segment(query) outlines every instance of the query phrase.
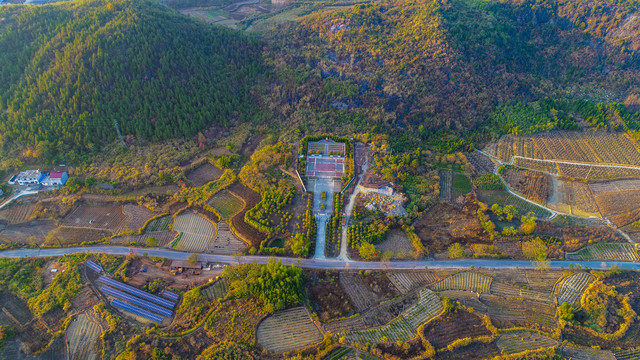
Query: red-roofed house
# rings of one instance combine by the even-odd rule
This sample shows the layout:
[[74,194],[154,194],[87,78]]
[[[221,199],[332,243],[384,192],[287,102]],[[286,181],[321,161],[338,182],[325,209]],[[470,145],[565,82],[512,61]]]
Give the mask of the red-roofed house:
[[46,186],[60,186],[65,185],[65,184],[68,179],[68,173],[65,171],[59,171],[57,172],[53,172],[49,174],[50,175],[43,180],[42,179],[42,184]]

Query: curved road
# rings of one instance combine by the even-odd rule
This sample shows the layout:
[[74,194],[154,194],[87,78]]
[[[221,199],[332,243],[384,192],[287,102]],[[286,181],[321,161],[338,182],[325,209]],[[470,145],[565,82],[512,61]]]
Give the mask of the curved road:
[[[446,260],[399,261],[385,262],[346,261],[338,259],[305,259],[282,257],[276,257],[286,265],[295,265],[302,268],[321,269],[359,269],[370,270],[415,269],[436,268],[470,268],[468,267],[491,269],[535,269],[536,265],[530,261],[510,260],[484,260],[480,259]],[[153,248],[143,248],[116,246],[92,246],[90,247],[80,247],[12,250],[0,251],[0,257],[10,258],[59,256],[67,254],[86,253],[104,253],[114,255],[127,255],[131,254],[163,257],[174,260],[186,260],[191,253],[167,249]],[[623,270],[640,270],[640,263],[628,262],[570,261],[549,261],[550,268],[555,269],[569,268],[572,264],[591,269],[606,269],[616,265]],[[251,263],[265,264],[275,258],[260,256],[237,256],[206,254],[200,253],[200,261],[228,263],[233,265]]]

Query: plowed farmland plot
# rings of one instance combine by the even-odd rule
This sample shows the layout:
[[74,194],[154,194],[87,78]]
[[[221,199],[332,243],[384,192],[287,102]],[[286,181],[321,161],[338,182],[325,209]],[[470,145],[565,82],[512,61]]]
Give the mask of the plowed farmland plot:
[[347,294],[350,300],[357,312],[361,312],[375,305],[384,300],[384,298],[379,296],[370,289],[364,282],[357,273],[341,272],[339,275],[339,280],[340,284]]
[[386,274],[389,279],[394,285],[401,293],[405,294],[412,290],[431,284],[437,281],[438,279],[437,275],[431,271],[421,271],[419,272],[389,272]]
[[222,219],[229,219],[244,208],[244,201],[227,190],[222,190],[214,195],[209,201],[208,204],[215,209],[220,215]]
[[98,323],[88,315],[86,313],[82,313],[76,317],[67,328],[66,334],[69,344],[69,351],[71,359],[75,360],[98,359],[94,346],[95,342],[102,330]]
[[44,352],[40,354],[39,359],[42,360],[55,360],[66,359],[68,358],[67,349],[65,343],[65,339],[62,337],[58,337],[60,338],[55,339]]
[[0,325],[9,326],[14,328],[18,328],[27,323],[33,318],[33,316],[26,302],[14,295],[8,292],[0,292]]
[[107,230],[73,227],[60,227],[53,230],[49,233],[45,242],[45,246],[59,246],[77,244],[84,242],[97,241],[104,239],[113,235],[113,233]]
[[310,345],[320,342],[323,338],[322,334],[311,319],[307,311],[303,306],[276,313],[266,318],[258,324],[257,333],[257,340],[260,345],[272,353],[281,353],[298,349],[304,348]]
[[619,180],[615,181],[610,181],[606,182],[594,183],[589,184],[592,193],[596,194],[608,192],[613,192],[629,190],[640,190],[640,180]]
[[19,205],[13,205],[6,208],[0,211],[0,220],[5,220],[11,225],[15,224],[19,224],[27,222],[33,213],[35,205],[31,204],[21,204]]
[[570,214],[572,201],[571,196],[571,182],[561,180],[556,177],[550,177],[551,181],[551,187],[549,196],[547,200],[546,206],[551,209],[565,214]]
[[349,331],[338,336],[345,336],[346,341],[350,343],[367,344],[371,344],[379,342],[383,337],[392,342],[400,340],[405,341],[414,337],[419,326],[442,312],[443,307],[439,297],[433,291],[426,289],[422,289],[419,293],[419,301],[414,305],[408,308],[399,316],[386,325],[381,327],[355,331]]
[[450,201],[452,197],[453,186],[453,172],[450,170],[439,170],[440,184],[440,201]]
[[571,182],[571,214],[579,216],[583,216],[587,217],[592,216],[596,216],[600,217],[600,212],[596,200],[587,184],[579,182]]
[[140,229],[147,221],[155,215],[152,211],[146,208],[139,205],[127,204],[123,206],[123,210],[127,217],[125,229],[130,230],[136,231]]
[[528,286],[533,290],[548,291],[552,291],[557,282],[563,274],[557,271],[548,271],[530,270],[525,272],[527,278]]
[[489,292],[492,277],[475,272],[461,272],[448,277],[430,286],[434,291],[455,290],[464,290],[473,291],[478,293],[483,292]]
[[227,255],[231,255],[242,252],[247,246],[247,244],[241,240],[236,237],[231,230],[228,223],[224,221],[218,222],[217,228],[216,235],[209,247],[209,251],[213,253]]
[[529,290],[512,285],[505,284],[494,280],[491,284],[491,294],[505,297],[514,298],[521,298],[550,303],[552,302],[552,296],[550,292],[542,292],[533,290]]
[[558,345],[558,341],[552,338],[532,332],[520,332],[518,333],[514,333],[502,334],[498,339],[496,343],[503,353],[510,354],[522,352],[528,350],[534,350],[556,346]]
[[488,173],[493,173],[493,172],[497,166],[496,162],[489,157],[477,151],[474,151],[467,155],[467,158],[472,166],[474,170],[477,174]]
[[54,222],[37,220],[35,224],[29,223],[18,225],[9,226],[0,232],[0,239],[15,243],[29,244],[33,241],[36,244],[41,244],[45,241],[47,234],[56,228]]
[[599,260],[622,261],[640,261],[640,258],[634,246],[628,243],[596,243],[598,244],[588,246],[574,253],[566,253],[566,260]]
[[337,321],[326,323],[323,327],[325,331],[329,331],[335,334],[341,332],[353,330],[358,330],[366,328],[383,326],[389,323],[395,319],[401,314],[403,310],[415,305],[419,299],[418,294],[412,294],[395,300],[384,302],[363,312],[359,316]]
[[537,218],[541,219],[545,219],[550,218],[552,214],[547,210],[543,208],[532,203],[526,201],[516,196],[511,195],[505,200],[505,205],[512,205],[518,209],[521,214],[526,214],[529,212],[533,212]]
[[589,273],[585,272],[580,272],[572,275],[565,279],[559,284],[557,297],[559,305],[565,302],[573,305],[575,309],[577,305],[581,295],[591,281],[592,277]]
[[204,288],[200,291],[210,300],[224,298],[226,295],[229,289],[227,281],[224,279],[220,279],[211,285]]
[[223,171],[217,167],[207,162],[192,171],[187,175],[187,179],[195,186],[201,186],[217,179],[222,175]]
[[209,246],[215,235],[216,230],[214,225],[210,221],[199,215],[194,213],[185,213],[177,216],[174,221],[173,230],[179,233],[181,233],[179,242],[176,247],[176,249],[194,252],[204,252]]
[[529,300],[516,300],[500,296],[488,295],[483,294],[479,299],[486,310],[473,307],[479,312],[489,316],[497,327],[504,328],[510,328],[516,326],[528,326],[535,324],[545,326],[552,329],[556,326],[555,319],[555,307],[546,302],[542,302]]
[[503,172],[502,176],[509,186],[510,190],[538,204],[545,205],[550,192],[551,178],[548,174],[528,170],[509,168]]
[[151,232],[145,232],[144,234],[136,235],[132,235],[119,237],[115,237],[109,240],[110,243],[117,244],[127,244],[145,245],[146,241],[148,237],[154,237],[158,242],[158,246],[161,247],[167,246],[173,241],[177,234],[171,231],[155,231]]
[[172,222],[172,217],[167,215],[167,216],[160,217],[151,221],[147,226],[145,230],[145,231],[152,232],[158,231],[169,230],[170,226]]
[[501,282],[517,286],[529,286],[529,282],[527,278],[526,272],[522,270],[513,270],[511,271],[496,271],[493,275],[493,281]]
[[568,343],[568,344],[562,347],[561,352],[563,356],[569,359],[576,360],[609,360],[624,359],[613,355],[612,351],[604,350],[599,350],[588,347]]
[[437,350],[445,347],[450,343],[458,339],[465,338],[474,338],[480,336],[491,335],[483,323],[481,318],[473,314],[463,310],[445,314],[424,326],[423,329],[423,335]]
[[117,233],[126,218],[121,205],[105,204],[97,206],[82,204],[76,208],[68,215],[63,219],[63,226],[70,227],[106,230]]
[[635,360],[640,359],[640,348],[635,349],[615,350],[614,351],[614,352],[616,359],[621,360]]
[[236,182],[227,189],[243,199],[245,203],[245,207],[240,212],[233,216],[232,220],[232,224],[235,230],[245,239],[251,242],[253,246],[259,247],[260,242],[266,237],[244,221],[245,213],[252,208],[259,202],[261,201],[261,196],[256,192],[250,189],[238,182]]
[[535,171],[537,171],[554,175],[558,175],[558,168],[554,162],[542,161],[538,160],[519,157],[515,157],[513,164],[518,167]]
[[640,218],[640,192],[631,190],[629,191],[624,191],[603,193],[595,194],[595,198],[598,206],[604,217],[608,219],[616,225],[620,227],[624,226],[633,222]]

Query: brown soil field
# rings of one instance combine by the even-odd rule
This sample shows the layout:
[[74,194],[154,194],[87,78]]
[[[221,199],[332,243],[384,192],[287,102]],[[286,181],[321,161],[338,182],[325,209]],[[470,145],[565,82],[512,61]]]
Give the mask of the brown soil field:
[[596,200],[599,209],[605,218],[609,219],[616,225],[620,227],[627,225],[639,219],[640,217],[640,192],[632,190],[626,190],[626,191],[599,193],[594,196]]
[[447,360],[455,360],[464,359],[468,360],[483,359],[490,359],[501,354],[501,350],[493,343],[488,344],[475,342],[466,346],[457,348],[453,352],[447,351],[440,352],[436,355],[438,359]]
[[344,272],[339,273],[339,283],[346,292],[356,311],[361,312],[379,303],[385,299],[384,297],[376,293],[370,288],[367,285],[362,279],[358,273]]
[[399,229],[394,229],[387,232],[386,240],[376,246],[382,253],[389,252],[393,253],[393,259],[406,259],[415,256],[415,249],[411,241],[403,230]]
[[11,205],[6,208],[0,210],[0,220],[5,220],[8,224],[12,225],[19,224],[27,222],[30,218],[34,211],[35,205],[28,203],[24,203],[22,204],[15,204]]
[[502,176],[509,185],[511,190],[536,203],[546,205],[547,199],[549,197],[551,184],[551,176],[543,173],[529,170],[510,168],[503,172]]
[[345,319],[324,324],[324,330],[329,331],[335,334],[342,331],[361,330],[365,328],[378,327],[385,325],[402,313],[406,309],[417,303],[418,299],[418,294],[412,294],[390,301],[384,302],[367,310],[356,317]]
[[467,337],[474,338],[480,336],[491,335],[479,316],[464,310],[458,310],[458,311],[444,314],[423,326],[423,335],[437,350],[445,347],[450,343],[458,339]]
[[435,253],[444,251],[452,244],[456,242],[463,244],[480,243],[491,243],[489,236],[479,223],[476,212],[478,206],[471,201],[467,200],[464,206],[460,209],[448,204],[439,204],[434,206],[423,214],[414,224],[416,233],[430,253]]
[[10,326],[14,328],[19,328],[28,323],[33,317],[31,312],[28,307],[27,303],[18,297],[9,292],[4,292],[0,292],[0,325],[6,326]]
[[551,306],[547,303],[528,300],[515,300],[499,296],[483,294],[479,299],[482,304],[486,307],[486,311],[483,309],[474,309],[479,313],[489,316],[496,327],[501,328],[509,328],[519,326],[532,327],[536,328],[543,327],[550,330],[556,327],[555,317],[556,313],[555,307]]
[[167,246],[173,241],[177,234],[175,232],[166,230],[166,231],[145,232],[144,234],[136,235],[132,235],[120,237],[115,237],[109,240],[110,243],[115,244],[129,244],[144,245],[148,237],[155,237],[158,241],[158,247],[162,247]]
[[386,356],[392,356],[396,358],[403,359],[407,359],[414,358],[424,352],[425,348],[420,338],[417,337],[409,341],[404,342],[401,347],[399,344],[393,342],[389,342],[377,344],[373,352],[377,355]]
[[387,277],[401,293],[405,294],[411,291],[436,282],[440,279],[438,277],[433,271],[427,270],[422,271],[402,271],[386,272],[385,274]]
[[106,204],[96,205],[82,204],[77,207],[69,214],[65,218],[63,222],[63,226],[81,228],[107,230],[111,232],[118,232],[126,218],[122,205],[114,204]]
[[104,239],[113,235],[110,231],[103,230],[82,228],[68,227],[63,226],[55,229],[50,232],[44,242],[45,246],[54,246],[52,247],[77,244],[84,242],[95,241]]
[[244,238],[251,242],[252,246],[258,248],[261,241],[265,239],[265,236],[244,221],[245,213],[252,208],[259,202],[261,201],[261,195],[238,182],[236,182],[227,189],[242,198],[245,202],[245,208],[234,216],[232,219],[232,224],[235,230]]
[[215,237],[209,246],[208,251],[216,254],[231,255],[240,253],[248,246],[245,242],[237,238],[232,232],[228,223],[224,221],[218,223]]
[[359,274],[364,283],[375,293],[380,296],[384,297],[388,299],[393,298],[401,294],[399,290],[395,286],[386,275],[386,272],[376,272],[366,271]]
[[40,360],[52,360],[67,359],[68,353],[67,355],[67,350],[63,336],[59,338],[55,339],[39,357]]
[[467,155],[466,156],[468,160],[477,174],[488,173],[493,173],[494,169],[495,169],[496,165],[493,160],[480,152],[474,151]]
[[186,176],[189,181],[195,186],[201,186],[217,179],[223,174],[222,170],[208,162],[206,162],[190,172]]
[[13,226],[9,226],[0,231],[0,238],[13,243],[28,244],[32,241],[36,244],[42,244],[45,240],[47,235],[56,228],[55,224],[51,221],[43,220],[37,220],[26,224]]
[[321,271],[312,271],[309,275],[309,284],[304,287],[310,290],[310,301],[313,311],[318,314],[320,321],[325,322],[335,318],[348,317],[356,312],[343,288],[339,285],[337,272]]
[[151,218],[157,214],[148,209],[139,205],[135,204],[127,204],[123,206],[123,210],[127,218],[125,221],[124,229],[129,230],[137,231]]

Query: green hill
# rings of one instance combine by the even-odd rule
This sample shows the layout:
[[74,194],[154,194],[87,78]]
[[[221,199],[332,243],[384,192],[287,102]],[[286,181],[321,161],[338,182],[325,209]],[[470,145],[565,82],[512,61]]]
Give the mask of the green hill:
[[73,155],[96,149],[103,143],[117,139],[114,121],[118,121],[123,135],[152,141],[175,137],[189,137],[212,125],[228,123],[233,118],[245,118],[253,112],[250,88],[260,83],[264,70],[261,64],[261,45],[254,39],[224,28],[205,26],[153,1],[92,0],[39,6],[0,6],[0,132],[0,144],[5,152],[14,155],[29,153],[51,161],[61,161]]
[[[638,114],[619,107],[616,103],[637,103],[640,80],[640,20],[637,2],[617,0],[574,1],[568,0],[486,1],[482,0],[396,0],[374,2],[338,9],[314,11],[300,21],[282,26],[272,36],[279,47],[272,49],[272,57],[282,72],[295,75],[288,78],[300,91],[290,92],[299,98],[308,97],[308,102],[326,112],[317,117],[320,121],[329,116],[342,123],[346,119],[363,132],[373,124],[390,124],[392,129],[424,125],[426,129],[450,129],[462,134],[489,124],[503,131],[545,129],[554,126],[565,128],[610,125],[623,118],[617,125],[621,128],[631,123],[637,128]],[[295,65],[304,65],[315,70],[302,81],[300,67]],[[339,102],[342,109],[336,110],[327,105]],[[302,113],[301,109],[293,109],[291,116]]]

